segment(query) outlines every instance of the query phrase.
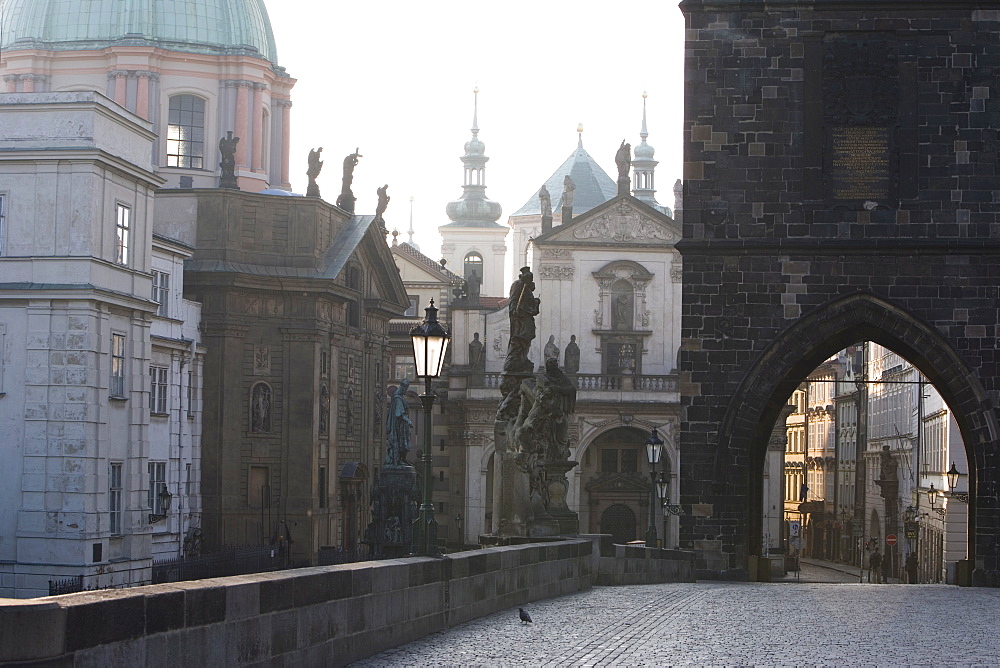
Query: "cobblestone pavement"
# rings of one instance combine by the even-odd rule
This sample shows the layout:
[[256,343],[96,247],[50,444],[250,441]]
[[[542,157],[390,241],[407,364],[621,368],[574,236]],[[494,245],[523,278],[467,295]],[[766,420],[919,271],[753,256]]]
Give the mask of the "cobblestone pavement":
[[[722,583],[712,582],[595,588],[585,592],[526,605],[536,623],[520,624],[516,608],[473,621],[356,663],[360,666],[672,666],[680,665],[771,666],[991,666],[1000,665],[1000,636],[995,627],[1000,604],[1000,590],[937,585],[888,585],[858,584],[855,577],[843,574],[848,583]],[[813,577],[827,576],[806,564],[802,574],[805,581],[814,569]]]

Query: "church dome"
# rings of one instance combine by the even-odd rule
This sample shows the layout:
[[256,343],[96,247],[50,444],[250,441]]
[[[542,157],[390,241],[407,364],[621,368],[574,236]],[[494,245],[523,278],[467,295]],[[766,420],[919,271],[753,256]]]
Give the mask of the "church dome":
[[635,158],[637,161],[648,160],[653,160],[655,151],[653,147],[646,143],[645,138],[643,138],[641,143],[635,147],[634,152]]
[[467,156],[481,156],[485,154],[485,144],[474,135],[473,138],[465,144],[464,148]]
[[277,65],[276,48],[272,30],[263,0],[4,0],[0,5],[0,23],[4,27],[0,49],[35,48],[58,50],[92,50],[120,44],[155,46],[166,50],[209,54],[258,56]]

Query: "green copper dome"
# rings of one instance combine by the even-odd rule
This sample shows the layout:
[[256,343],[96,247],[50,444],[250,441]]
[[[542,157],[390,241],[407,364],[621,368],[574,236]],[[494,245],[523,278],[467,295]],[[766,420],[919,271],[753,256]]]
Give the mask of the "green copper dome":
[[256,55],[277,65],[275,41],[263,0],[0,0],[0,47],[5,49],[38,48],[57,50],[84,50],[99,49],[118,44],[147,44],[174,51],[227,55],[239,54]]

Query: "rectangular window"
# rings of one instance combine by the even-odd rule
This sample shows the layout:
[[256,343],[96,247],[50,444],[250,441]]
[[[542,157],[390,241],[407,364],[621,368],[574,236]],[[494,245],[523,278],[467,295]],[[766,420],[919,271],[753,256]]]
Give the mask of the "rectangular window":
[[122,463],[111,463],[109,474],[109,499],[110,521],[110,532],[113,534],[122,534]]
[[404,317],[416,317],[418,314],[417,308],[418,308],[418,296],[408,296],[409,301],[409,305],[408,309],[403,313]]
[[394,360],[394,376],[393,380],[400,381],[407,378],[413,380],[416,378],[415,373],[415,360],[413,356],[396,356]]
[[622,449],[621,456],[620,473],[634,473],[638,472],[638,449]]
[[185,466],[185,496],[190,498],[191,492],[192,470],[192,464],[188,462]]
[[116,333],[112,335],[112,359],[110,385],[110,392],[112,397],[124,398],[125,394],[125,362],[126,338],[124,334]]
[[6,218],[6,197],[4,194],[0,194],[0,256],[4,255],[5,224]]
[[327,470],[325,466],[319,467],[318,484],[318,492],[319,508],[327,508],[327,476],[326,474]]
[[205,99],[191,95],[175,95],[169,99],[167,135],[167,165],[172,167],[203,169],[204,158]]
[[167,414],[168,369],[166,367],[150,366],[151,389],[150,393],[149,402],[150,413],[155,414]]
[[154,270],[152,273],[153,277],[152,284],[152,300],[158,304],[157,315],[166,318],[169,314],[169,306],[168,302],[169,292],[169,283],[170,277],[169,273]]
[[270,488],[268,482],[268,467],[260,466],[251,466],[249,469],[247,497],[249,507],[258,509],[270,507]]
[[153,514],[160,515],[164,515],[161,499],[161,491],[166,489],[165,471],[166,467],[165,463],[161,462],[148,462],[148,474],[149,484],[147,492],[147,504]]
[[194,369],[188,371],[187,376],[187,388],[186,392],[187,396],[187,417],[192,420],[195,416],[194,403],[196,397],[195,392],[195,378]]
[[116,207],[116,243],[115,262],[123,265],[127,265],[129,261],[130,225],[131,211],[129,207],[119,203]]
[[601,473],[618,473],[618,449],[606,448],[601,451]]

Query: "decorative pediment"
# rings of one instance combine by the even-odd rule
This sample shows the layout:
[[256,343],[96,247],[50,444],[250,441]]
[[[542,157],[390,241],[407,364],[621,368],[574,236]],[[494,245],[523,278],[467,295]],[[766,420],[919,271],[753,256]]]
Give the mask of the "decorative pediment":
[[636,493],[649,494],[650,484],[648,478],[638,473],[604,473],[593,476],[585,485],[585,489],[592,494],[597,493]]
[[[596,241],[604,243],[624,244],[673,243],[680,240],[680,233],[668,224],[665,216],[656,216],[636,203],[622,197],[607,208],[603,208],[590,212],[568,226],[569,238],[558,234],[559,239],[578,241]],[[661,217],[666,220],[656,220]]]

